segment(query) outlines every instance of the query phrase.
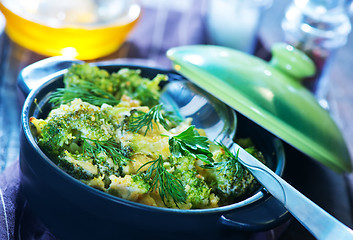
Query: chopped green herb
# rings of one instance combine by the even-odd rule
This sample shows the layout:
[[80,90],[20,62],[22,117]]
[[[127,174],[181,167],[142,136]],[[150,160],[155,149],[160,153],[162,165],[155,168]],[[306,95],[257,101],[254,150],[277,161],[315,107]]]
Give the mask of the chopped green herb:
[[229,174],[229,172],[232,172],[234,177],[236,177],[241,178],[241,177],[243,173],[243,168],[240,162],[238,161],[239,149],[238,150],[236,155],[233,155],[227,147],[222,143],[218,142],[217,144],[224,150],[225,154],[227,157],[227,161],[217,162],[212,162],[205,165],[200,166],[207,169],[216,169],[218,170],[218,174]]
[[162,103],[151,108],[148,113],[141,112],[137,112],[138,115],[134,114],[131,119],[129,126],[129,130],[133,132],[137,132],[146,125],[146,129],[144,135],[146,135],[148,131],[152,130],[153,128],[153,123],[155,123],[159,122],[163,127],[167,129],[169,128],[167,123],[162,114]]
[[98,106],[100,106],[105,103],[111,105],[115,105],[119,103],[119,100],[109,93],[91,83],[87,82],[80,85],[73,85],[69,87],[65,88],[59,88],[54,92],[52,94],[50,98],[49,102],[54,104],[56,106],[70,102],[76,98],[80,98],[81,100],[92,104]]
[[239,154],[239,148],[238,150],[236,154],[237,155],[233,155],[227,147],[222,143],[218,143],[223,149],[228,157],[228,161],[218,163],[214,163],[214,164],[217,168],[220,167],[219,170],[220,173],[225,173],[230,170],[233,172],[234,176],[241,178],[241,177],[243,173],[243,168],[241,164],[238,160]]
[[195,126],[190,126],[189,128],[178,135],[174,136],[169,139],[170,151],[173,156],[179,158],[186,155],[190,155],[194,157],[199,159],[207,164],[213,163],[212,154],[209,150],[209,141],[207,137],[201,136],[199,134],[195,128]]
[[139,168],[137,172],[138,172],[145,166],[151,164],[145,173],[146,178],[151,181],[151,191],[158,189],[159,194],[161,198],[164,203],[166,198],[171,197],[176,204],[185,202],[186,198],[186,194],[183,186],[181,181],[176,177],[172,174],[167,171],[163,165],[164,161],[161,155],[159,158],[155,160],[150,161],[146,163]]
[[123,151],[119,148],[119,146],[116,142],[108,140],[109,141],[100,141],[81,137],[83,140],[83,152],[90,155],[96,159],[99,163],[98,153],[99,154],[103,152],[108,156],[111,156],[112,160],[113,160],[114,164],[118,164],[118,163],[131,161],[132,160],[123,155]]

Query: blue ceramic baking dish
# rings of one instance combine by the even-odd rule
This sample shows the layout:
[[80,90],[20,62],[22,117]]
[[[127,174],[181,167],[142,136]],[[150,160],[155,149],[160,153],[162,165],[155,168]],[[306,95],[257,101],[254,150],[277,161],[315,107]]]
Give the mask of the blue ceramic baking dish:
[[[20,154],[21,188],[34,214],[60,239],[139,239],[143,238],[170,239],[212,238],[217,239],[246,239],[255,232],[264,231],[275,227],[288,220],[289,214],[281,204],[261,187],[241,201],[227,206],[211,209],[188,210],[157,208],[129,201],[110,195],[88,186],[75,179],[63,171],[52,162],[39,147],[31,132],[29,121],[30,116],[45,117],[52,107],[48,102],[50,93],[63,86],[63,75],[67,69],[74,61],[57,58],[48,58],[26,67],[19,75],[19,85],[26,97],[21,116],[21,147]],[[210,103],[206,109],[200,108],[193,112],[197,127],[208,128],[209,133],[218,138],[222,136],[224,141],[238,137],[250,137],[258,148],[263,152],[268,166],[279,175],[282,175],[285,163],[284,150],[281,141],[265,130],[242,116],[236,118],[235,111],[199,89],[181,75],[173,71],[131,64],[123,64],[112,62],[92,63],[112,73],[124,67],[141,69],[143,77],[153,78],[157,73],[167,74],[169,78],[169,84],[176,84],[174,90],[168,90],[167,98],[171,98],[179,107],[187,103],[195,94],[204,98]],[[180,94],[181,90],[188,94]],[[207,113],[207,117],[202,116]]]

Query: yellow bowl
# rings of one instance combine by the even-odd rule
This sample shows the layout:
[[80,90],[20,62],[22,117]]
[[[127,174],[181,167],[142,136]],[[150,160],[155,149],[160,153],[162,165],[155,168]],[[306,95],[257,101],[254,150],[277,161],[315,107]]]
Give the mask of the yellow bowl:
[[141,7],[136,4],[132,4],[126,15],[118,19],[116,22],[104,25],[91,26],[74,26],[52,27],[37,22],[31,21],[20,16],[11,11],[0,2],[0,8],[6,19],[6,25],[5,30],[10,39],[22,46],[39,54],[47,56],[54,56],[63,55],[83,60],[95,59],[109,54],[117,50],[125,40],[128,34],[136,24],[141,14]]

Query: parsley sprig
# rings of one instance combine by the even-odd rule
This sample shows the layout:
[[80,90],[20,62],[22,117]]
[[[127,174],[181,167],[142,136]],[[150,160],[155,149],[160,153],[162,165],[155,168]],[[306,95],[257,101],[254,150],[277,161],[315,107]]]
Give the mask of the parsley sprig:
[[168,129],[169,127],[167,122],[162,113],[162,104],[158,104],[153,107],[146,113],[140,111],[135,114],[132,115],[129,125],[129,130],[133,132],[138,132],[142,127],[146,126],[146,131],[145,129],[144,135],[146,135],[148,131],[152,130],[153,128],[153,124],[159,122],[164,128]]
[[98,155],[103,152],[108,156],[110,156],[115,164],[119,164],[119,163],[131,161],[131,159],[130,159],[124,155],[124,153],[116,142],[109,140],[105,141],[101,141],[82,137],[80,138],[83,139],[83,150],[84,154],[87,154],[93,157],[98,161],[99,161],[99,159]]
[[151,187],[150,191],[154,191],[157,189],[160,196],[165,205],[165,199],[171,197],[176,205],[179,203],[183,203],[186,199],[186,195],[184,187],[181,181],[171,173],[167,171],[167,169],[163,166],[164,161],[161,155],[155,160],[149,161],[140,167],[137,172],[138,172],[145,166],[150,164],[150,165],[145,173],[146,178],[150,181]]
[[190,127],[178,135],[169,138],[169,145],[170,151],[173,156],[177,158],[184,156],[188,156],[189,155],[195,158],[197,158],[206,163],[211,165],[213,163],[212,154],[209,150],[209,142],[208,138],[200,135],[195,128],[195,126],[190,126]]

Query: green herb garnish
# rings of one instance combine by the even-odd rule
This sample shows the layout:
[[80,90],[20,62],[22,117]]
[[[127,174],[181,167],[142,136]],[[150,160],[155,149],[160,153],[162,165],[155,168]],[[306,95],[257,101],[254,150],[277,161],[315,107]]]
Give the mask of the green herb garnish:
[[162,114],[162,104],[158,104],[150,109],[147,113],[141,112],[142,111],[137,112],[138,116],[132,115],[131,120],[129,126],[129,130],[133,132],[138,132],[142,127],[146,126],[146,129],[144,134],[146,135],[148,131],[153,129],[153,123],[155,123],[159,122],[164,128],[168,129],[169,127],[166,120],[165,119]]
[[124,153],[116,142],[110,140],[104,141],[102,141],[91,139],[81,137],[82,140],[83,138],[83,152],[90,155],[96,159],[96,161],[100,162],[99,159],[98,155],[103,152],[108,156],[110,156],[115,164],[122,162],[132,161],[132,160],[125,156]]
[[98,106],[100,106],[105,103],[111,105],[115,105],[121,102],[111,94],[93,84],[88,82],[85,82],[79,85],[71,85],[70,87],[62,88],[58,88],[50,97],[49,102],[54,104],[56,106],[70,102],[76,98],[80,98],[83,101]]
[[217,144],[224,150],[225,154],[228,158],[228,160],[227,161],[217,162],[213,162],[213,163],[202,166],[202,167],[210,169],[211,168],[217,169],[219,174],[227,174],[232,173],[233,176],[240,177],[243,175],[243,168],[241,164],[238,160],[239,156],[239,148],[238,150],[236,154],[237,155],[232,154],[228,148],[222,143],[218,142]]
[[157,189],[160,196],[162,200],[165,205],[165,198],[171,197],[176,204],[185,202],[186,198],[186,193],[182,183],[179,179],[172,174],[167,171],[163,165],[164,161],[161,155],[158,159],[150,161],[146,163],[139,168],[137,172],[145,166],[151,164],[145,173],[146,178],[150,181],[151,185],[150,191],[153,191]]
[[199,159],[207,164],[212,164],[213,160],[212,158],[212,154],[209,150],[209,146],[208,137],[200,136],[194,126],[190,126],[189,128],[178,135],[171,137],[169,140],[170,151],[173,156],[178,158],[186,155],[186,156],[190,155],[194,157]]

